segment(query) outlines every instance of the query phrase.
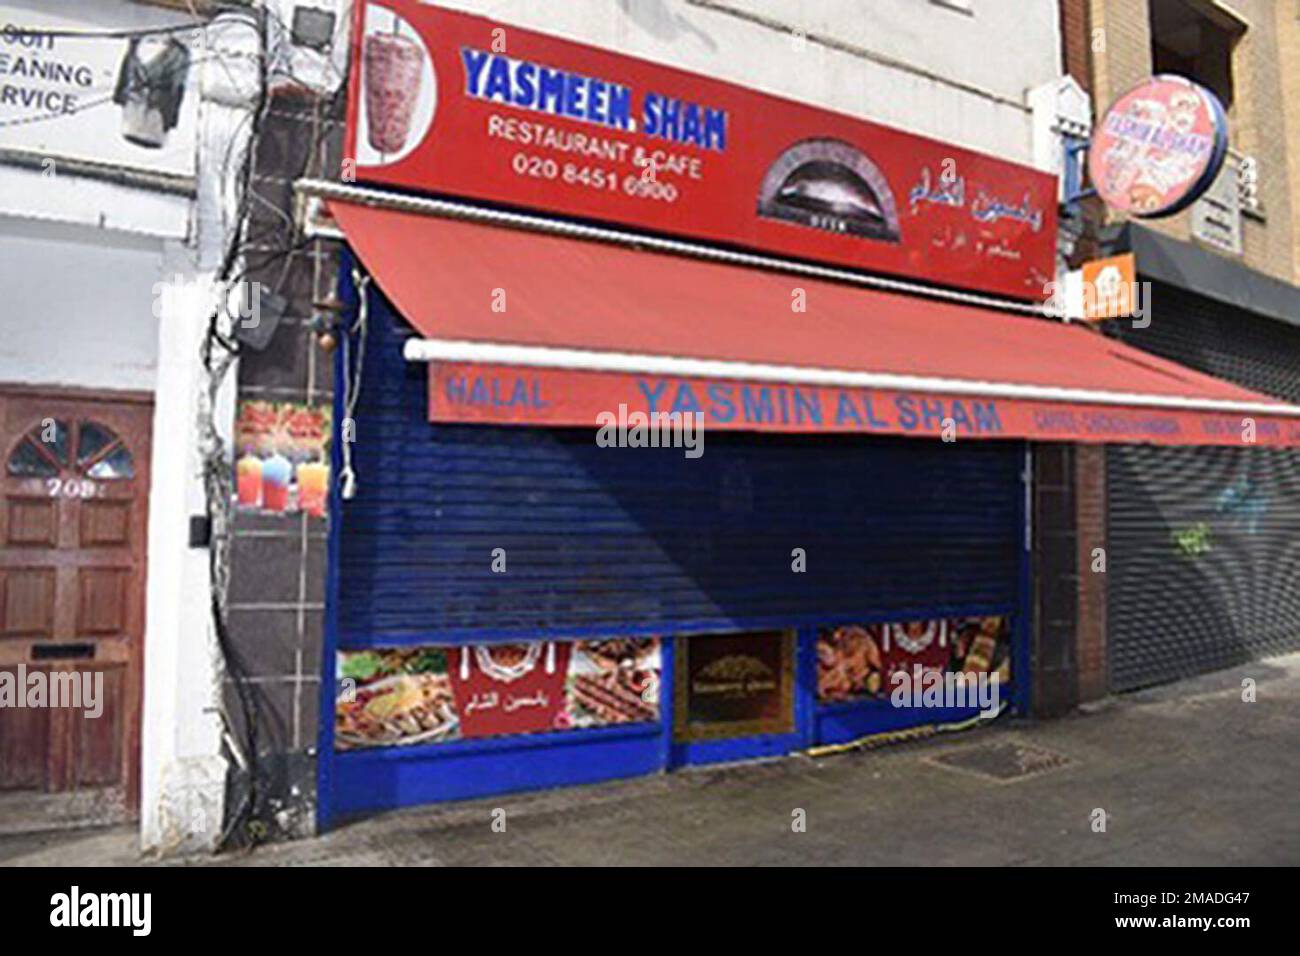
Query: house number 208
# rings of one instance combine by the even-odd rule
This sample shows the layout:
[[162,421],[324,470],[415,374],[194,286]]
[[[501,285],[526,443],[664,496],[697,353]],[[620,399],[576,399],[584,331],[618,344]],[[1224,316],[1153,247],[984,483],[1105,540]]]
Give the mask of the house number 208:
[[52,478],[46,480],[46,486],[50,497],[80,498],[84,499],[96,497],[99,493],[99,485],[92,480],[72,478],[64,479]]

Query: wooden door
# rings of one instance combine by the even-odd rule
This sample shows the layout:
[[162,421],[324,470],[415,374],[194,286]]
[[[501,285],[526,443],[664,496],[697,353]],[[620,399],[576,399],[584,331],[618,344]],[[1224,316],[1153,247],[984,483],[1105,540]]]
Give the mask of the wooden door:
[[[47,694],[44,706],[0,706],[0,829],[21,829],[117,822],[137,815],[139,798],[139,763],[147,514],[152,406],[148,397],[0,389],[0,670],[13,676],[11,686],[30,695],[43,674]],[[73,706],[73,679],[92,696]]]

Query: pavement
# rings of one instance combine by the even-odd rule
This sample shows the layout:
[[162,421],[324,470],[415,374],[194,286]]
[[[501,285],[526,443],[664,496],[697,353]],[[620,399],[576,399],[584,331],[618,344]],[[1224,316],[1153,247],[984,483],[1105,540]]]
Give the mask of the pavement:
[[[1288,655],[1101,702],[1057,721],[998,721],[974,730],[871,750],[683,771],[636,780],[394,811],[341,827],[323,837],[257,848],[253,853],[161,861],[166,866],[691,865],[1294,865],[1300,862],[1300,746],[1300,655]],[[160,864],[140,857],[133,827],[0,837],[0,866]],[[1256,680],[1257,701],[1242,701],[1242,680]],[[491,827],[497,808],[505,810],[505,833]],[[1105,832],[1094,830],[1098,810],[1105,810]],[[804,811],[806,831],[792,827],[798,810]]]

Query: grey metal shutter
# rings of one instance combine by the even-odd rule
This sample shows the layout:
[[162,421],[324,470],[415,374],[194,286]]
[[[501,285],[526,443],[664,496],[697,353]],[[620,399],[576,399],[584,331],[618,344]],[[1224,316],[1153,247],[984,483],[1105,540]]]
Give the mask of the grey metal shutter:
[[1108,650],[1111,688],[1121,692],[1218,669],[1269,654],[1300,649],[1300,451],[1275,449],[1114,446],[1108,453],[1109,525],[1108,560]]
[[[1123,691],[1215,670],[1262,656],[1300,648],[1300,451],[1243,447],[1171,448],[1114,445],[1108,449],[1108,651],[1111,688]],[[1130,344],[1195,369],[1291,401],[1300,401],[1300,328],[1239,310],[1175,286],[1152,282],[1152,324],[1140,330],[1125,322],[1113,323],[1109,331]]]
[[1300,327],[1247,312],[1168,284],[1151,282],[1151,322],[1147,328],[1134,328],[1129,321],[1108,322],[1108,331],[1128,344],[1205,373],[1292,402],[1300,402]]

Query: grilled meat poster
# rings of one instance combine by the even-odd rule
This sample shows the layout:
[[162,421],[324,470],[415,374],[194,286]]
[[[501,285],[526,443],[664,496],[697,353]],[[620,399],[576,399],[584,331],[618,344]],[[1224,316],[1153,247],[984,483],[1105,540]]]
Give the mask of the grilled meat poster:
[[1011,682],[1011,637],[1010,618],[1003,616],[938,619],[885,624],[845,625],[820,630],[817,637],[818,701],[824,703],[888,697],[891,677],[898,670],[910,673],[917,664],[925,671],[998,672],[1000,684],[1007,685]]
[[658,638],[615,639],[578,642],[535,641],[504,644],[377,649],[339,652],[335,720],[335,747],[342,750],[374,746],[411,745],[514,734],[546,732],[658,720],[660,649]]

